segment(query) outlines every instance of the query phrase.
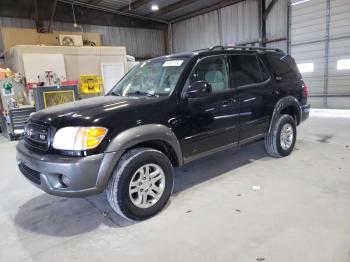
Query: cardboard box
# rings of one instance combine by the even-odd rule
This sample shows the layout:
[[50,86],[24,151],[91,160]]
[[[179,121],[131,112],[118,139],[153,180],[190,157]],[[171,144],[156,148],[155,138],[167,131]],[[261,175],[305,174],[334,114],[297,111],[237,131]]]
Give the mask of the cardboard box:
[[4,52],[7,51],[14,46],[19,45],[42,45],[55,46],[59,46],[59,34],[74,35],[81,35],[84,40],[88,40],[95,43],[97,46],[101,46],[101,35],[96,33],[71,32],[59,31],[55,31],[52,33],[37,33],[36,29],[19,28],[15,28],[1,27],[1,30],[3,45]]

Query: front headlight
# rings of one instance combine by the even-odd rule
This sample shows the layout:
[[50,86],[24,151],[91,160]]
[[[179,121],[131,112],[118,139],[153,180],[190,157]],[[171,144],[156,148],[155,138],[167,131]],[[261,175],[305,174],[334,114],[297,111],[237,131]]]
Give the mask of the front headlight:
[[56,133],[54,138],[53,145],[54,148],[60,150],[72,150],[79,151],[91,149],[96,148],[100,144],[107,133],[108,129],[101,127],[97,127],[67,127],[59,129]]

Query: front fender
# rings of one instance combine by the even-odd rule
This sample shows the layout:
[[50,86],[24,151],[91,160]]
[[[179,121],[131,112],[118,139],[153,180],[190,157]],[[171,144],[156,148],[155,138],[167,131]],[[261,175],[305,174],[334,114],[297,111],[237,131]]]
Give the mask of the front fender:
[[156,140],[160,140],[166,143],[171,146],[175,153],[179,164],[182,165],[183,163],[181,148],[177,138],[173,131],[165,125],[157,124],[148,124],[131,128],[124,131],[118,134],[110,143],[105,152],[125,151],[128,149],[133,147],[138,144],[149,141]]

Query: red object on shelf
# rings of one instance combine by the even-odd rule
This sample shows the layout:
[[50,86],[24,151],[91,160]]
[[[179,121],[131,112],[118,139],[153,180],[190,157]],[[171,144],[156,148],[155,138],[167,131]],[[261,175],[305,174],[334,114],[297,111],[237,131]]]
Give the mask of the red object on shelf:
[[38,85],[38,83],[27,83],[27,86],[28,90],[31,90],[37,87]]
[[78,84],[78,80],[70,80],[68,81],[62,81],[60,85],[63,86],[79,85]]

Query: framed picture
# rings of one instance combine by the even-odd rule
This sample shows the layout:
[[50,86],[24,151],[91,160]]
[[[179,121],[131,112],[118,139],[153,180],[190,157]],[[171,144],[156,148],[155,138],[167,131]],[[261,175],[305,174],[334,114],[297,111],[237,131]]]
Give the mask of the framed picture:
[[53,91],[43,92],[44,106],[44,108],[47,108],[53,106],[75,101],[75,95],[74,90],[69,90],[63,91],[59,90],[57,91]]
[[35,103],[36,111],[48,108],[54,106],[78,100],[78,90],[77,85],[72,85],[70,86],[50,86],[38,87],[33,89],[33,95]]

